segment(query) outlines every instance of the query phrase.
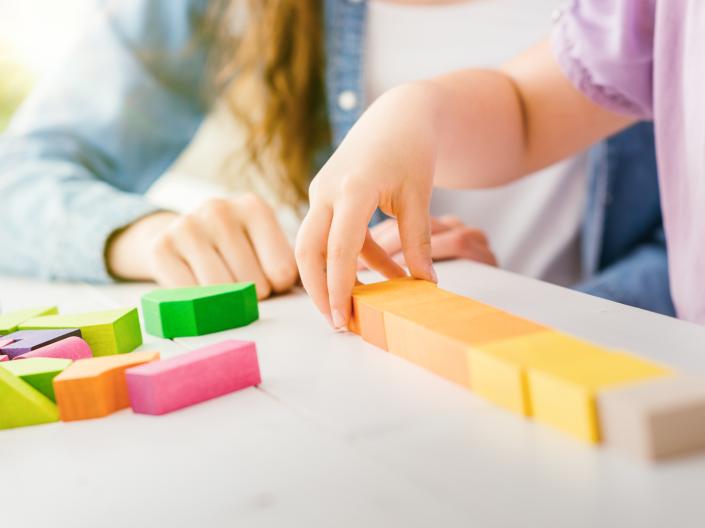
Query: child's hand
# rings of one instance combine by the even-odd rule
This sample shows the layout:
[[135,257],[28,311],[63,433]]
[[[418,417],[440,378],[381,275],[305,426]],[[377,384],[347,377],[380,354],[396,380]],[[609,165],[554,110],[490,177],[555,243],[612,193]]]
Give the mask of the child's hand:
[[352,129],[335,153],[312,182],[310,190],[310,209],[297,236],[296,255],[303,284],[318,308],[336,328],[343,328],[349,320],[351,292],[356,280],[357,259],[360,255],[370,267],[389,277],[401,276],[405,272],[370,236],[366,226],[377,207],[398,220],[401,248],[412,275],[418,278],[435,281],[431,257],[429,206],[436,158],[435,110],[434,101],[426,83],[414,83],[389,92],[375,102]]
[[[457,259],[464,259],[482,263],[493,266],[497,266],[497,260],[490,247],[487,237],[482,231],[465,225],[456,217],[448,215],[431,219],[431,237],[432,257],[434,261]],[[372,227],[370,231],[372,237],[377,244],[400,265],[405,266],[396,219],[388,219]],[[357,269],[364,269],[368,267],[361,257]]]
[[108,248],[107,254],[109,268],[119,278],[142,280],[153,280],[168,287],[248,281],[254,282],[260,299],[268,297],[271,293],[289,290],[298,279],[293,252],[271,208],[256,195],[246,195],[235,199],[215,199],[206,202],[191,214],[181,215],[168,212],[156,213],[136,222],[114,237]]

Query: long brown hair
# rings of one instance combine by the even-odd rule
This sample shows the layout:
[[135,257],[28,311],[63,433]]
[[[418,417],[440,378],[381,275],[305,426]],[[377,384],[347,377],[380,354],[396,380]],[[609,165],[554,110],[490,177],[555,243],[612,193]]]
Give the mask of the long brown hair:
[[[322,0],[219,0],[214,2],[211,21],[215,28],[214,82],[236,118],[245,128],[248,159],[261,168],[267,159],[266,170],[260,171],[265,177],[270,178],[279,197],[286,203],[297,205],[305,201],[315,153],[329,141],[329,128],[325,105]],[[273,171],[269,160],[275,161]]]

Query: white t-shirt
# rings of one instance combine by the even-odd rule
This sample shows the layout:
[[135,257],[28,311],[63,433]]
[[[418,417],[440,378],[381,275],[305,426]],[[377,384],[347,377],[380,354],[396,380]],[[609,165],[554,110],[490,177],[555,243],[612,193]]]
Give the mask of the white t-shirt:
[[[371,102],[385,91],[399,84],[462,68],[498,66],[549,35],[552,11],[561,4],[563,0],[472,0],[446,5],[408,5],[370,0],[365,48],[365,86],[367,102]],[[454,214],[467,224],[485,231],[501,267],[526,275],[565,285],[577,282],[581,278],[579,235],[587,190],[587,172],[586,155],[581,155],[548,168],[504,187],[484,190],[434,189],[431,211],[433,215]]]

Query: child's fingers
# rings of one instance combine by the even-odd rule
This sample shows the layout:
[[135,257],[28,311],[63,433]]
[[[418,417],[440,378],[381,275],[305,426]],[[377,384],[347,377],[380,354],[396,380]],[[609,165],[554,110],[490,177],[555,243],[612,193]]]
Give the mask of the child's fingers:
[[431,232],[430,219],[427,206],[408,196],[404,208],[399,212],[398,219],[402,250],[407,265],[412,276],[419,279],[437,282],[436,274],[432,262]]
[[365,265],[371,269],[377,271],[388,278],[394,278],[406,276],[404,269],[395,262],[383,247],[376,243],[369,230],[366,236],[360,256]]
[[327,250],[327,283],[332,320],[335,328],[344,328],[347,324],[349,318],[351,305],[351,295],[356,279],[356,261],[362,250],[367,232],[367,225],[377,203],[364,204],[359,202],[353,203],[344,201],[335,208],[330,228]]
[[295,256],[303,286],[311,297],[318,310],[332,323],[327,283],[326,268],[326,256],[329,232],[332,219],[332,211],[324,206],[311,209],[302,222],[296,240]]

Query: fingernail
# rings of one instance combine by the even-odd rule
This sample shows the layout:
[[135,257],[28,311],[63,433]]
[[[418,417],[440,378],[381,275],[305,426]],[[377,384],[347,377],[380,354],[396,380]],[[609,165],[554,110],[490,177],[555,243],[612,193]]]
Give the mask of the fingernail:
[[345,321],[343,315],[337,310],[333,310],[332,313],[333,324],[336,329],[340,329],[344,327]]
[[432,282],[436,283],[438,282],[438,278],[434,267],[432,266],[434,265],[430,265],[429,269],[429,273],[432,279]]

